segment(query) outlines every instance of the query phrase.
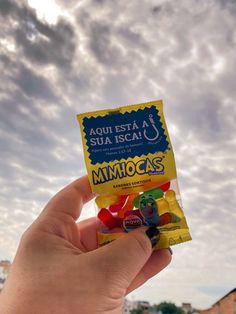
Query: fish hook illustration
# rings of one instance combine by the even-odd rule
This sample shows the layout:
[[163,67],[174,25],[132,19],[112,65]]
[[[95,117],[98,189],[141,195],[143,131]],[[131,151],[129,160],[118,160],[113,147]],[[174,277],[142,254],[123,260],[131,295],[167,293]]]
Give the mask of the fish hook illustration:
[[151,113],[149,116],[149,121],[150,121],[152,126],[156,133],[157,134],[153,137],[149,137],[147,134],[147,130],[145,129],[143,133],[145,138],[150,141],[155,141],[159,136],[159,132],[156,126],[155,127],[155,122],[153,118],[153,116]]

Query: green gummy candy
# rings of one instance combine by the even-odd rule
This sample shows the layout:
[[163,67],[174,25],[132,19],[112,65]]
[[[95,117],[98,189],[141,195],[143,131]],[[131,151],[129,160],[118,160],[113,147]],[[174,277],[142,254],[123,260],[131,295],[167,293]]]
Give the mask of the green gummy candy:
[[155,189],[152,189],[143,193],[136,197],[133,201],[133,205],[137,208],[139,208],[140,197],[143,196],[151,196],[155,199],[157,199],[163,197],[164,194],[162,190],[158,188],[153,188]]

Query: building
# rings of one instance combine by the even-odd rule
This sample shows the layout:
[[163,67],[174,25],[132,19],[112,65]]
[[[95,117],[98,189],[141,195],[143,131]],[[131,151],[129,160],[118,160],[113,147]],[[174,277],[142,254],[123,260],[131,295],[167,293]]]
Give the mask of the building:
[[154,312],[149,312],[151,308],[150,303],[146,301],[131,301],[125,298],[122,313],[125,314],[129,314],[133,311],[132,310],[138,309],[136,310],[142,310],[142,312],[143,314],[156,313],[153,309]]
[[137,308],[143,311],[143,314],[149,314],[150,304],[149,302],[145,301],[137,301]]
[[0,261],[0,292],[1,292],[3,285],[9,272],[11,264],[10,261],[6,260],[2,260],[4,261]]
[[202,314],[236,314],[236,288],[235,288],[229,292],[215,303],[213,304],[211,308],[205,310],[201,310],[197,313]]
[[185,314],[191,314],[193,310],[191,304],[192,303],[182,303],[182,307],[181,307]]
[[129,299],[125,299],[124,302],[123,306],[123,310],[122,313],[125,314],[130,314],[133,309],[137,309],[137,302],[128,300]]

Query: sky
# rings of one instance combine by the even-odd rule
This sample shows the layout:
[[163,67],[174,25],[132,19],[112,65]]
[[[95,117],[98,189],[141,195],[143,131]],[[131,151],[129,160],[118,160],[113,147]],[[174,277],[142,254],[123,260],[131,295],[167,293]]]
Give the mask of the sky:
[[[79,128],[76,117],[78,113],[159,99],[163,99],[165,116],[175,155],[179,182],[184,209],[192,235],[193,241],[175,246],[171,265],[129,296],[129,300],[147,300],[154,304],[164,300],[171,301],[179,305],[183,302],[190,302],[196,308],[207,308],[235,287],[236,269],[235,231],[236,167],[236,105],[236,0],[181,0],[177,1],[161,0],[126,1],[90,0],[73,1],[59,0],[16,0],[0,0],[0,187],[0,259],[13,259],[22,233],[33,222],[49,199],[61,188],[86,172]],[[81,220],[94,215],[93,203],[89,203],[84,209]]]

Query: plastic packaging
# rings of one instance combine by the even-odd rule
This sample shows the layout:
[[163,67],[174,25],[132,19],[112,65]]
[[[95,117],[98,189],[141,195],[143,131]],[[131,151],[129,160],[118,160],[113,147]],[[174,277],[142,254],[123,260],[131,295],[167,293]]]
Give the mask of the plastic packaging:
[[160,237],[155,249],[165,248],[175,244],[192,240],[182,208],[178,186],[174,156],[163,113],[163,105],[161,100],[141,104],[125,106],[115,109],[98,111],[81,114],[77,116],[81,130],[86,166],[92,191],[98,195],[95,199],[97,207],[97,216],[100,222],[100,229],[98,233],[98,242],[100,246],[110,242],[140,226],[155,227],[159,229]]

